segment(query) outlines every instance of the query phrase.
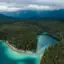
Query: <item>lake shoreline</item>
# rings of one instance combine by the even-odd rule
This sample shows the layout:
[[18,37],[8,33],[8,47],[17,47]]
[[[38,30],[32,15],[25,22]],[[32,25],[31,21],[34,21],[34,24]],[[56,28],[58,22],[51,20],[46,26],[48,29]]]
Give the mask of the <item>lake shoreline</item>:
[[23,49],[20,50],[9,44],[7,40],[6,42],[7,46],[11,49],[19,53],[29,53],[33,54],[33,52],[29,51],[21,50]]

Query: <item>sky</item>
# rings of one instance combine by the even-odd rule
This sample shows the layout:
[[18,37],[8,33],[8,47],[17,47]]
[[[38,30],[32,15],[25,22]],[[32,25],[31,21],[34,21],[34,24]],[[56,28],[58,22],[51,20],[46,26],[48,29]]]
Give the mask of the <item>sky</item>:
[[19,10],[22,9],[20,10],[25,9],[30,9],[43,10],[49,10],[62,9],[64,8],[64,0],[0,0],[0,10],[2,11],[6,10],[4,11],[14,11]]

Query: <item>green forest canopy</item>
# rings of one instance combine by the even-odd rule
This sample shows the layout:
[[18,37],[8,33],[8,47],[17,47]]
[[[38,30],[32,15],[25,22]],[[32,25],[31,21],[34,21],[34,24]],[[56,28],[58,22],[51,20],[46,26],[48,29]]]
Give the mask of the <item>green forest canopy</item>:
[[40,64],[64,64],[64,42],[60,41],[62,42],[57,42],[54,46],[50,46],[48,49],[48,51],[47,49],[42,57]]

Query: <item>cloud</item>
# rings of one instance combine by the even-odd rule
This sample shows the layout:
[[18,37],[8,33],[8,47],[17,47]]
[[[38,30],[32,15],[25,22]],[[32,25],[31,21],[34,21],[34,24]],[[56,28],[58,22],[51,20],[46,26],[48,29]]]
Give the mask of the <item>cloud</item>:
[[5,3],[0,3],[0,11],[11,11],[9,12],[14,11],[16,11],[22,9],[22,8],[14,6],[17,4],[9,3],[11,4]]
[[[53,9],[54,8],[54,9],[60,9],[60,8],[63,8],[64,9],[64,0],[0,0],[1,4],[3,3],[4,5],[8,5],[9,7],[14,7],[15,6],[16,8],[15,9],[18,7],[20,8],[21,7],[23,8],[26,7],[26,6],[30,8],[30,7],[34,9],[37,8],[39,9],[38,7],[40,7],[40,9],[46,9],[47,5],[48,7],[52,7],[47,9]],[[12,4],[10,4],[11,2]],[[41,5],[41,7],[39,5]],[[7,4],[7,3],[9,3]],[[8,4],[9,4],[9,5]]]
[[44,5],[42,4],[47,5],[61,5],[59,6],[63,5],[64,7],[64,0],[0,0],[0,2],[12,3],[23,4],[41,4]]
[[19,3],[23,4],[21,3],[26,4],[34,4],[32,3],[36,4],[37,3],[42,4],[40,3],[45,4],[43,3],[50,4],[64,4],[64,0],[0,0],[0,2],[4,2],[13,3]]
[[0,6],[0,11],[10,11],[8,12],[20,10],[21,8],[12,7],[4,6]]
[[10,3],[1,2],[0,5],[0,11],[7,11],[11,12],[11,11],[24,10],[28,9],[29,10],[57,10],[63,8],[62,6],[58,6],[54,5],[56,6],[47,5],[35,4],[22,4]]
[[28,4],[27,9],[31,9],[42,10],[49,10],[53,9],[49,6],[39,5],[31,5],[33,4],[29,5]]

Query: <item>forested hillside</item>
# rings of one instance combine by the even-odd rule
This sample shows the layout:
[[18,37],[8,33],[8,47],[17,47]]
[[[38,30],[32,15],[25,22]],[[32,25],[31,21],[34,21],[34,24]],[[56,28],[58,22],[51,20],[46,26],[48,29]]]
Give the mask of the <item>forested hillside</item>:
[[59,41],[61,42],[57,42],[54,46],[51,46],[47,49],[49,50],[46,50],[43,56],[42,56],[40,64],[64,64],[64,41]]
[[27,50],[36,51],[37,45],[37,36],[41,34],[43,32],[48,32],[50,34],[55,36],[59,38],[59,41],[63,39],[61,38],[64,38],[64,23],[60,21],[50,20],[43,20],[45,19],[39,20],[41,19],[37,20],[20,20],[22,19],[16,20],[11,20],[13,19],[9,20],[9,22],[4,23],[5,21],[3,18],[3,23],[0,23],[0,39],[7,40],[10,44],[19,49]]

